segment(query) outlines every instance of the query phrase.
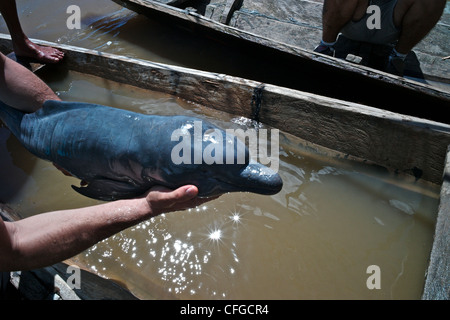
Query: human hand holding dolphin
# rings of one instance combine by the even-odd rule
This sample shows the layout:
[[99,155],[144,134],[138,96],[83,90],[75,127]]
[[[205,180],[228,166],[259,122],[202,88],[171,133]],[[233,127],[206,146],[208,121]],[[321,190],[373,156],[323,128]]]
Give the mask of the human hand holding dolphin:
[[150,189],[144,196],[148,206],[149,217],[153,217],[163,213],[165,213],[193,208],[207,202],[218,198],[219,196],[204,198],[198,198],[198,188],[193,185],[186,185],[174,190],[161,186],[156,186]]

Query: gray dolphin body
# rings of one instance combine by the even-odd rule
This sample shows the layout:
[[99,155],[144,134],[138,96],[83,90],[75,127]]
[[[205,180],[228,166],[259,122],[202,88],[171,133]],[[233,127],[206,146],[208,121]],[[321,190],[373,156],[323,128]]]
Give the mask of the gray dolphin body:
[[[160,185],[173,189],[183,185],[192,184],[198,187],[200,197],[208,197],[230,192],[243,191],[269,195],[278,193],[282,187],[282,181],[279,175],[272,170],[258,163],[249,161],[248,150],[245,146],[245,162],[240,164],[236,158],[241,141],[208,122],[197,118],[182,116],[161,116],[147,115],[99,105],[74,102],[46,101],[40,110],[27,114],[0,103],[0,117],[25,148],[38,157],[52,162],[88,184],[84,187],[73,187],[77,192],[94,199],[109,201],[120,199],[137,197],[153,186]],[[223,150],[223,160],[210,164],[193,158],[210,146],[214,139],[204,138],[211,130],[222,133],[224,137],[215,150]],[[186,133],[186,137],[194,137],[194,121],[202,121],[202,141],[189,145],[189,140],[183,141],[172,139],[173,132]],[[225,161],[227,154],[226,149],[234,151],[235,162]],[[174,155],[188,161],[173,161]],[[191,151],[191,155],[181,154]]]

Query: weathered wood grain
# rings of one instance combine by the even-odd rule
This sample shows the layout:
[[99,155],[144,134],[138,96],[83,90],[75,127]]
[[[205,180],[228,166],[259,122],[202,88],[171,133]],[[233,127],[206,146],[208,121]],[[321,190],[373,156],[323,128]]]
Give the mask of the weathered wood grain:
[[430,258],[429,266],[426,277],[424,292],[422,298],[426,300],[450,300],[450,146],[447,155],[445,169],[443,175],[443,183],[441,191],[440,205],[436,224],[433,247]]

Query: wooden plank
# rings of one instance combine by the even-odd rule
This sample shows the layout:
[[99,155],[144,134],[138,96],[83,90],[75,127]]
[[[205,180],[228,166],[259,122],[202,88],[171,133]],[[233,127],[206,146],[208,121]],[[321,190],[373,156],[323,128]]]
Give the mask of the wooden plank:
[[[80,267],[80,288],[75,288],[67,292],[67,287],[65,295],[68,296],[73,293],[77,295],[80,300],[137,300],[136,296],[113,280],[103,278]],[[59,276],[64,284],[68,283],[68,278],[73,274],[67,272],[69,265],[66,261],[62,263],[59,263],[52,266],[50,271],[55,277]],[[78,267],[77,264],[70,264],[76,267]],[[61,288],[64,288],[63,284]],[[61,289],[58,291],[61,292]]]
[[443,175],[443,182],[441,192],[440,205],[436,224],[434,240],[430,260],[429,267],[427,273],[424,291],[422,299],[427,300],[450,300],[450,145],[447,154],[445,169]]
[[189,0],[159,0],[157,1],[163,4],[176,6],[182,4],[187,1]]
[[446,147],[449,143],[450,126],[431,122],[361,105],[318,96],[295,92],[285,92],[280,96],[279,88],[267,86],[262,93],[262,103],[260,118],[262,122],[291,133],[298,137],[325,147],[350,155],[369,160],[382,166],[413,175],[419,178],[441,184],[443,165],[446,154]]
[[65,263],[59,263],[54,265],[36,270],[11,272],[11,282],[23,299],[30,300],[137,300],[136,296],[113,281],[106,279],[80,268],[80,288],[73,288],[68,284],[69,278],[72,274],[67,272],[69,266]]

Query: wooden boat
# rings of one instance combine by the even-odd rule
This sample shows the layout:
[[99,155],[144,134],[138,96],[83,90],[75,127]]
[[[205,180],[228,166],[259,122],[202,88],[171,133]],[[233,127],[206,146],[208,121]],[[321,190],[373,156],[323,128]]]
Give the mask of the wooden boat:
[[[426,289],[427,297],[432,299],[439,295],[448,295],[444,288],[439,288],[439,283],[448,283],[450,276],[447,272],[450,260],[445,249],[450,234],[444,222],[449,219],[450,150],[447,149],[450,144],[450,125],[405,115],[354,103],[241,78],[141,60],[66,45],[62,45],[33,39],[36,44],[53,46],[65,52],[65,57],[62,63],[42,68],[38,72],[45,72],[47,67],[62,73],[70,70],[99,77],[149,90],[166,93],[203,106],[258,121],[268,126],[282,129],[282,131],[303,139],[304,143],[302,147],[324,154],[373,164],[393,174],[404,174],[410,176],[412,181],[420,179],[442,186],[442,208],[439,214],[435,245]],[[0,50],[5,53],[11,52],[12,47],[10,37],[6,35],[0,35]]]
[[[278,79],[276,83],[281,86],[360,103],[401,113],[442,121],[442,111],[450,105],[450,91],[406,78],[392,75],[379,70],[386,58],[387,47],[351,41],[340,36],[335,58],[318,54],[312,51],[321,37],[321,23],[322,1],[288,0],[277,1],[229,0],[154,1],[148,0],[112,0],[136,12],[171,25],[178,25],[227,45],[230,51],[237,50],[245,53]],[[450,61],[443,56],[450,51],[448,46],[450,14],[446,13],[432,32],[409,56],[406,73],[416,78],[423,78],[450,83]],[[359,64],[353,62],[355,57],[363,58]],[[348,54],[351,59],[346,61]]]

